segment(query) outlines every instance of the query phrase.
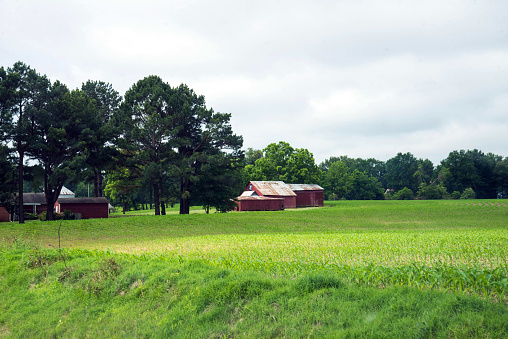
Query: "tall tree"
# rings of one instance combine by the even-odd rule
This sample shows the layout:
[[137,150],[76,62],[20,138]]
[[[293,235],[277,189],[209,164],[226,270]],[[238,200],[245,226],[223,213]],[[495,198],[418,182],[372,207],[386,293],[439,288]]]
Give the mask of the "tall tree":
[[207,159],[208,163],[201,163],[196,166],[196,172],[200,174],[199,181],[191,184],[191,189],[192,203],[196,205],[202,205],[208,214],[210,207],[215,207],[218,212],[226,212],[234,209],[238,204],[231,198],[237,196],[241,193],[245,186],[242,176],[243,156],[242,152],[225,153],[217,150],[215,155],[210,155]]
[[15,204],[14,193],[16,190],[17,183],[16,178],[16,173],[12,153],[10,149],[6,146],[0,144],[0,181],[1,185],[0,190],[0,205],[4,205],[8,209],[10,213],[14,212],[15,208]]
[[494,170],[495,175],[496,179],[497,189],[499,193],[499,196],[503,198],[508,198],[508,157],[505,157],[503,160],[498,162]]
[[333,194],[340,199],[347,197],[351,190],[353,185],[352,181],[352,177],[347,166],[345,162],[339,161],[335,161],[330,164],[325,173],[322,182],[323,187],[327,195]]
[[153,188],[156,215],[160,215],[160,198],[161,192],[160,185],[163,179],[163,163],[166,159],[175,155],[176,140],[177,134],[181,129],[176,129],[175,121],[176,117],[172,101],[173,89],[159,77],[151,75],[140,80],[126,92],[124,101],[121,106],[122,114],[122,129],[124,138],[120,144],[123,148],[137,152],[136,157],[146,170]]
[[405,187],[410,189],[414,192],[416,192],[418,188],[418,180],[415,174],[418,170],[418,161],[410,152],[403,154],[399,153],[393,158],[389,159],[386,163],[386,173],[384,177],[386,181],[387,188],[393,189],[397,192]]
[[14,89],[15,85],[15,79],[12,73],[8,73],[4,68],[5,67],[0,67],[0,144],[7,144],[10,140],[10,135],[9,135],[13,128],[13,115],[12,108],[14,104],[14,99],[15,93]]
[[254,165],[256,160],[257,160],[263,157],[263,151],[261,150],[254,149],[249,147],[245,152],[245,165]]
[[189,214],[192,196],[191,187],[191,182],[198,182],[202,174],[197,170],[200,165],[205,163],[212,164],[217,151],[237,152],[242,147],[243,141],[242,137],[234,134],[230,122],[231,114],[215,112],[211,109],[206,108],[204,96],[199,96],[192,90],[183,84],[175,89],[171,104],[176,114],[176,121],[178,144],[178,165],[176,170],[180,181],[180,214]]
[[384,199],[384,193],[378,180],[373,176],[369,176],[365,173],[355,169],[351,174],[351,184],[349,192],[346,196],[348,200],[380,200]]
[[9,114],[1,114],[4,116],[10,115],[13,119],[8,138],[14,143],[17,154],[18,206],[19,212],[19,222],[24,224],[23,204],[23,180],[25,156],[29,153],[32,146],[35,134],[35,118],[47,103],[47,96],[49,91],[50,83],[46,76],[42,76],[25,64],[21,62],[16,62],[12,67],[7,69],[4,82],[9,88],[7,91],[10,98],[6,101],[7,105],[2,108],[2,111],[10,110]]
[[463,150],[450,152],[449,156],[441,162],[440,169],[444,169],[447,173],[444,183],[449,192],[457,191],[462,192],[467,188],[472,188],[476,194],[476,198],[495,198],[497,194],[497,186],[494,173],[497,163],[501,162],[502,157],[491,153],[485,154],[477,149],[472,150]]
[[95,100],[95,105],[92,112],[91,121],[92,126],[90,126],[92,133],[87,143],[87,147],[91,155],[87,159],[86,164],[93,177],[93,197],[102,197],[103,193],[102,191],[104,170],[110,166],[116,150],[113,146],[113,141],[116,137],[118,133],[118,129],[116,125],[117,119],[112,118],[118,113],[121,97],[118,92],[113,89],[111,84],[100,81],[93,81],[89,80],[82,84],[81,90],[91,99]]
[[82,169],[89,154],[86,148],[87,142],[93,134],[90,128],[93,108],[93,102],[80,90],[69,91],[65,85],[57,81],[51,86],[50,96],[44,108],[37,113],[34,120],[35,126],[34,146],[32,152],[32,157],[38,161],[44,169],[44,191],[48,207],[47,220],[53,220],[53,207],[63,186],[68,179],[77,175]]

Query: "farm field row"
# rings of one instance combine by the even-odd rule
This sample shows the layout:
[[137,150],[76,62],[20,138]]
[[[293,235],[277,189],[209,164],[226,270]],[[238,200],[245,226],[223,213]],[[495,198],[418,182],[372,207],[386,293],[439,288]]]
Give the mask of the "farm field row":
[[[4,268],[0,273],[0,282],[8,291],[0,305],[0,332],[18,334],[29,327],[16,325],[26,317],[33,320],[33,335],[52,333],[108,336],[117,331],[120,323],[133,321],[126,335],[192,335],[198,326],[204,337],[240,335],[305,337],[335,335],[340,326],[344,335],[377,336],[412,335],[458,337],[477,336],[498,337],[508,333],[508,211],[507,200],[475,201],[351,201],[326,202],[326,207],[269,212],[144,216],[89,220],[0,224],[0,255]],[[79,318],[81,313],[103,333],[66,320]],[[57,304],[74,305],[75,310],[60,311]],[[52,316],[41,316],[49,307],[56,313]],[[27,310],[24,315],[16,313],[16,307]],[[105,320],[115,325],[103,325]],[[33,305],[36,299],[42,306]]]
[[[328,202],[325,208],[271,212],[260,212],[199,215],[141,216],[100,220],[62,221],[58,240],[59,222],[48,223],[32,222],[24,225],[8,224],[2,230],[3,242],[16,238],[26,239],[43,247],[59,245],[65,249],[102,250],[173,260],[202,260],[219,267],[238,269],[251,269],[275,275],[292,275],[312,271],[343,272],[356,282],[369,275],[368,284],[381,285],[398,283],[403,285],[420,283],[427,286],[468,290],[489,295],[496,292],[497,297],[506,298],[508,283],[504,278],[508,276],[508,208],[504,200],[476,201],[415,201],[411,202],[379,201]],[[399,274],[412,276],[400,279]]]

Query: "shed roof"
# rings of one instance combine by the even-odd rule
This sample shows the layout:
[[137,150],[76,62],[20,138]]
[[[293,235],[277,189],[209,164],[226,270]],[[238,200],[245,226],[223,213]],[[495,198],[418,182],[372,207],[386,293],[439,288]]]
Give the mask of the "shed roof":
[[257,192],[253,191],[245,191],[240,195],[243,197],[258,196]]
[[323,188],[316,184],[286,184],[294,191],[310,191],[323,190]]
[[109,204],[108,200],[106,198],[102,197],[88,197],[86,198],[60,198],[56,201],[60,204],[97,204],[101,203],[105,204]]
[[60,195],[74,195],[75,193],[70,190],[64,186],[63,186],[61,190]]
[[23,201],[24,205],[28,205],[29,204],[31,205],[36,204],[41,205],[46,204],[46,198],[44,193],[23,193]]
[[271,196],[297,196],[293,191],[288,185],[281,181],[251,181],[251,184],[257,188],[261,193],[262,195]]

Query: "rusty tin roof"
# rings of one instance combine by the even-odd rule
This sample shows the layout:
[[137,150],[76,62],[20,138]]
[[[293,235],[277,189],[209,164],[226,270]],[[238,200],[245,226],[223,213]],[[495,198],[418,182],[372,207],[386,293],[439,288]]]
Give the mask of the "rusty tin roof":
[[288,185],[281,181],[252,181],[251,184],[254,185],[261,194],[265,196],[297,196],[293,191]]
[[308,191],[323,190],[323,188],[316,184],[286,184],[294,191]]
[[273,200],[277,201],[280,200],[284,200],[284,198],[276,198],[261,196],[240,196],[236,198],[238,199],[237,200],[245,201],[246,200],[256,201],[263,200],[269,201],[267,200],[273,201]]

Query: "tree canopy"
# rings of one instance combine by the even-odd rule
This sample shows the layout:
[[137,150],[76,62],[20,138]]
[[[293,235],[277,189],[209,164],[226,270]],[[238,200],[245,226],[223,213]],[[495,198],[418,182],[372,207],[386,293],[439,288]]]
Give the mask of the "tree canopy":
[[319,183],[321,175],[321,171],[316,164],[312,153],[305,149],[294,149],[289,143],[281,141],[282,142],[269,144],[263,151],[263,156],[254,161],[254,165],[247,165],[246,170],[249,180],[268,181],[280,180],[288,183],[315,184]]

